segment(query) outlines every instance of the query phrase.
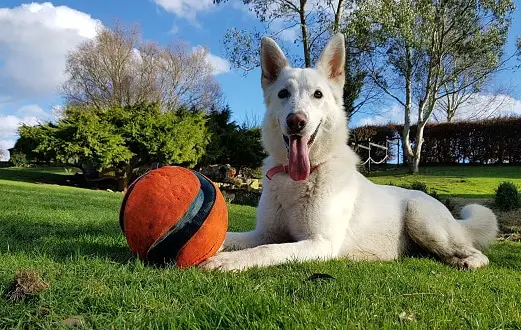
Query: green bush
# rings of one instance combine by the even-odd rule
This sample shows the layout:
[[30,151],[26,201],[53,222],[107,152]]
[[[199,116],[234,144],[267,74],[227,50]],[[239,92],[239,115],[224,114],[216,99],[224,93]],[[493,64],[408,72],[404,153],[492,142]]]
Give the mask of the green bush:
[[427,193],[428,193],[428,189],[426,184],[422,182],[413,182],[408,188],[408,189],[417,190]]
[[511,182],[503,182],[497,187],[494,203],[496,207],[503,211],[508,211],[520,208],[521,206],[521,197],[515,184]]
[[440,200],[450,212],[452,212],[456,209],[456,205],[452,199],[448,198],[444,200]]
[[55,124],[50,123],[19,129],[20,138],[17,143],[22,150],[28,150],[24,154],[31,160],[29,152],[33,153],[37,159],[44,159],[80,167],[87,179],[98,179],[110,173],[117,181],[119,190],[124,190],[130,181],[135,170],[153,163],[164,163],[191,167],[195,166],[204,154],[208,139],[206,124],[206,116],[203,112],[191,111],[184,108],[164,110],[157,104],[138,104],[133,106],[101,108],[87,106],[83,107],[69,106],[64,110],[64,118]]
[[28,165],[28,162],[25,154],[21,152],[13,152],[13,153],[10,158],[9,161],[13,166],[18,167],[24,167]]
[[442,200],[442,199],[434,189],[428,189],[427,185],[423,182],[415,182],[410,185],[406,185],[402,186],[403,188],[408,189],[421,191],[429,195],[437,200],[441,202],[446,206],[449,211],[454,211],[456,206],[454,202],[450,199],[448,198],[444,200]]

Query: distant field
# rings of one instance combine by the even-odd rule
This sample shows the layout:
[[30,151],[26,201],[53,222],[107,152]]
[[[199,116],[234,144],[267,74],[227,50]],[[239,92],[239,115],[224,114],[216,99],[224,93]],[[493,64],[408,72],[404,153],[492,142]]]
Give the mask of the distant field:
[[[414,329],[494,328],[521,329],[521,243],[508,241],[494,243],[489,253],[491,266],[474,272],[457,271],[434,260],[409,258],[394,262],[352,262],[340,259],[327,262],[296,263],[262,269],[253,269],[240,274],[204,272],[197,269],[158,269],[145,266],[131,255],[118,225],[118,212],[122,194],[68,187],[49,183],[67,184],[67,173],[60,169],[0,169],[0,289],[2,293],[9,287],[17,270],[26,269],[36,271],[50,287],[35,297],[15,304],[0,296],[0,329],[56,328],[71,316],[81,319],[85,328],[116,329],[281,329],[409,328]],[[254,226],[255,208],[244,206],[230,205],[230,230],[247,231]],[[494,187],[495,183],[480,184],[480,178],[489,179],[497,173],[506,178],[509,174],[519,181],[519,174],[498,170],[462,177],[462,171],[447,169],[446,177],[473,182],[481,189],[478,195],[491,194],[484,187]],[[470,196],[475,190],[443,183],[442,176],[428,175],[424,181],[431,180],[433,188],[446,187],[450,194],[459,191]],[[387,175],[371,179],[397,182],[416,181],[406,176]],[[325,273],[334,276],[333,280],[306,281],[313,273]]]
[[370,180],[379,184],[405,185],[420,181],[426,183],[428,187],[433,189],[443,196],[447,196],[469,198],[492,198],[497,187],[502,181],[511,181],[517,184],[521,189],[521,168],[516,166],[455,166],[453,167],[422,167],[419,175],[411,175],[404,169],[376,172],[369,175]]

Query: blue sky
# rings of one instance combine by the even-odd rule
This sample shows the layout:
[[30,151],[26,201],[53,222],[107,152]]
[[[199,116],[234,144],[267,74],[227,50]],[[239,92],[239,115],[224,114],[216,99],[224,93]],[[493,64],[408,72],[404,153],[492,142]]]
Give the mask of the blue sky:
[[[175,39],[183,40],[193,47],[200,45],[208,47],[219,71],[215,78],[220,82],[226,101],[231,107],[236,121],[240,123],[250,119],[261,120],[264,110],[258,69],[244,76],[243,72],[233,70],[226,64],[222,38],[228,28],[248,29],[261,26],[254,16],[237,0],[232,0],[224,5],[214,6],[211,0],[117,0],[104,1],[98,0],[60,0],[32,3],[25,1],[2,0],[0,11],[0,148],[10,148],[16,139],[16,127],[23,122],[31,124],[41,120],[52,120],[53,108],[62,103],[56,92],[56,85],[63,81],[63,71],[65,54],[80,42],[95,35],[94,27],[98,22],[111,27],[116,19],[129,24],[136,22],[140,24],[145,39],[156,41],[163,44]],[[498,73],[492,85],[502,87],[508,95],[509,111],[521,113],[521,71]],[[351,126],[367,123],[381,123],[390,120],[400,120],[402,114],[392,102],[373,106],[353,118]],[[516,36],[521,36],[521,0],[518,0],[506,52],[513,53]],[[487,94],[476,99],[486,103]],[[292,39],[292,30],[285,37],[286,41]]]

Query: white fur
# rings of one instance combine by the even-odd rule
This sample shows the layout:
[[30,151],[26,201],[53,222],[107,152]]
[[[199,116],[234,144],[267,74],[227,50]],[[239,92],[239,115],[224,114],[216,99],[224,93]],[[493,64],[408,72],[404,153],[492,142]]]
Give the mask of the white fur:
[[[292,111],[306,114],[309,121],[304,133],[310,134],[322,123],[314,142],[310,147],[311,166],[320,165],[305,181],[294,181],[285,173],[276,174],[272,180],[264,179],[263,190],[259,205],[255,230],[244,233],[228,233],[221,252],[204,262],[201,266],[206,269],[243,270],[251,267],[276,265],[294,260],[301,261],[344,257],[354,260],[392,260],[417,252],[430,254],[455,267],[473,269],[487,265],[489,259],[481,252],[497,234],[497,220],[491,210],[479,205],[468,205],[462,211],[463,221],[457,221],[443,204],[424,193],[385,185],[376,185],[357,172],[358,157],[347,145],[348,128],[342,102],[342,91],[344,80],[344,41],[342,35],[335,35],[327,45],[314,69],[290,68],[278,45],[270,38],[263,38],[261,47],[262,83],[267,110],[262,127],[263,143],[269,155],[264,164],[264,174],[272,167],[288,163],[288,155],[282,136],[286,132],[285,119]],[[280,100],[276,95],[283,87],[290,91],[292,97]],[[312,97],[316,89],[322,90],[323,97],[319,99]]]

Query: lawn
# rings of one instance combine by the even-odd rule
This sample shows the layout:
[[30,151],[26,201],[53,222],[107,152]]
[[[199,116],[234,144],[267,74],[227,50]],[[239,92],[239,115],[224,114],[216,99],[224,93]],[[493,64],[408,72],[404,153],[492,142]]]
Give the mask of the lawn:
[[453,166],[449,167],[422,167],[419,175],[409,175],[405,169],[401,169],[371,173],[369,178],[374,182],[380,184],[406,185],[418,181],[426,183],[429,188],[435,189],[439,195],[445,197],[482,198],[491,198],[500,182],[505,181],[512,181],[521,187],[521,168],[518,166]]
[[[396,328],[521,328],[521,243],[506,241],[494,243],[489,253],[491,266],[474,272],[459,271],[432,260],[408,258],[394,262],[352,262],[345,260],[291,264],[263,269],[253,269],[239,274],[204,272],[198,269],[158,269],[145,266],[131,255],[118,226],[118,212],[122,194],[48,184],[53,181],[67,182],[67,175],[57,170],[24,170],[0,169],[0,290],[5,291],[10,285],[17,270],[34,270],[48,284],[48,288],[36,296],[14,303],[0,296],[0,328],[56,328],[72,317],[79,319],[85,328],[118,329],[130,328],[221,329],[263,329],[278,328],[295,329]],[[255,208],[230,205],[230,230],[246,230],[253,227]],[[315,273],[330,274],[334,279],[306,280]],[[379,176],[372,179],[385,181],[401,179],[391,176]],[[479,175],[467,177],[453,174],[461,180],[479,180]],[[483,183],[480,194],[490,194]],[[458,188],[464,196],[469,190]],[[513,176],[519,181],[519,174]]]

